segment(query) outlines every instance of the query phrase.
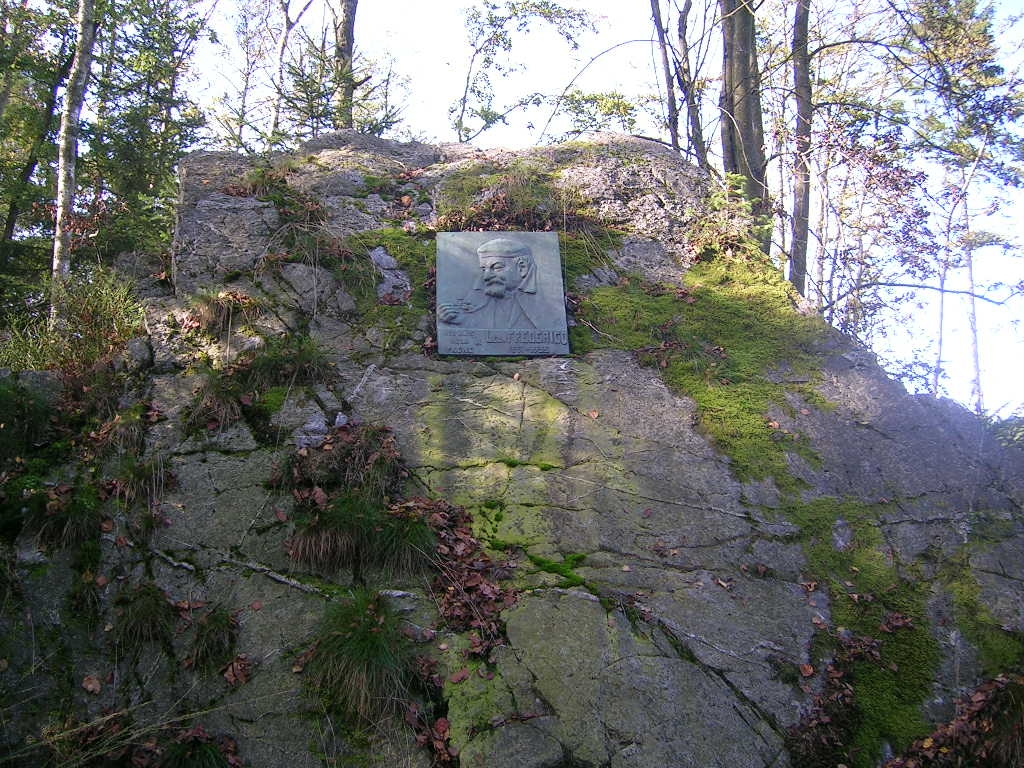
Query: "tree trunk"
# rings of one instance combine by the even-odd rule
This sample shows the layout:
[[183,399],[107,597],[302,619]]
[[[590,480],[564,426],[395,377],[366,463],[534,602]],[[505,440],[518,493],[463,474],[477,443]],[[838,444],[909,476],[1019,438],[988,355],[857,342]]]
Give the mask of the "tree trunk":
[[944,352],[944,343],[945,305],[946,297],[945,290],[948,268],[948,261],[944,259],[939,271],[939,287],[938,328],[936,348],[936,361],[932,370],[931,395],[938,399],[940,383],[944,364],[943,356]]
[[653,18],[659,45],[660,54],[666,90],[667,108],[668,112],[667,122],[672,148],[678,151],[680,147],[678,126],[679,122],[678,108],[676,98],[674,80],[670,63],[666,38],[666,30],[662,20],[660,8],[660,0],[650,0]]
[[[764,150],[763,118],[760,94],[760,76],[757,56],[754,12],[749,0],[720,0],[723,37],[723,84],[720,101],[722,128],[723,163],[726,172],[741,175],[744,179],[745,192],[753,202],[754,214],[766,215],[770,209],[765,176],[766,164]],[[760,245],[766,254],[770,246],[770,234]]]
[[39,123],[39,129],[20,173],[16,189],[11,191],[11,198],[5,220],[3,234],[3,242],[12,241],[20,212],[19,199],[32,178],[38,164],[39,154],[50,132],[56,110],[60,87],[68,76],[73,58],[69,56],[65,57],[66,48],[63,43],[60,56],[65,58],[55,73],[45,102],[41,111],[42,117]]
[[331,0],[331,11],[333,16],[335,41],[334,54],[335,90],[333,97],[335,112],[335,127],[351,129],[354,125],[353,114],[354,91],[356,86],[353,69],[354,45],[354,27],[358,0]]
[[[73,205],[76,188],[75,178],[78,139],[80,132],[80,117],[90,73],[90,68],[97,24],[95,17],[95,0],[79,0],[78,14],[76,28],[76,47],[67,86],[58,142],[58,168],[55,233],[52,266],[53,290],[57,289],[65,278],[70,268],[70,249],[71,235],[69,227],[73,212]],[[55,306],[51,310],[51,322],[56,321]]]
[[813,112],[810,70],[810,59],[808,51],[809,0],[797,0],[794,22],[792,51],[796,113],[794,134],[795,150],[792,226],[789,279],[801,296],[806,296],[807,255],[809,228],[810,184],[809,161]]
[[697,164],[702,170],[710,170],[706,143],[703,134],[697,87],[691,71],[688,32],[688,16],[692,7],[692,0],[686,0],[678,18],[677,31],[677,41],[679,49],[679,60],[676,67],[676,76],[679,88],[686,106],[688,143],[695,155]]
[[975,295],[976,289],[973,266],[973,249],[968,246],[965,256],[965,266],[968,283],[967,288],[969,338],[972,368],[971,389],[971,404],[976,414],[980,415],[984,414],[984,407],[981,378],[979,343]]

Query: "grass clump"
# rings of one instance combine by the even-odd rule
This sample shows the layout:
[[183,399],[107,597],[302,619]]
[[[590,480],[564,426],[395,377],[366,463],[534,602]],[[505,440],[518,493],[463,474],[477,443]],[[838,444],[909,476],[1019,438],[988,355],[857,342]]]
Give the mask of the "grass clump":
[[233,739],[221,737],[217,739],[211,738],[201,724],[181,731],[175,735],[172,742],[164,749],[159,764],[160,768],[225,768],[242,765],[238,757],[236,743]]
[[188,662],[194,669],[201,670],[216,669],[228,663],[234,656],[234,651],[237,640],[239,627],[237,616],[222,606],[216,605],[196,621],[192,647]]
[[132,588],[124,590],[115,601],[115,615],[113,637],[120,653],[137,653],[146,642],[157,642],[166,647],[170,646],[175,620],[174,610],[166,594],[152,582],[144,582]]
[[262,307],[261,301],[239,291],[229,290],[205,289],[198,292],[192,297],[190,313],[193,321],[202,331],[215,338],[225,334],[230,334],[242,325],[250,324],[258,317]]
[[[9,334],[0,344],[0,366],[18,370],[61,370],[66,376],[82,375],[99,361],[108,358],[143,328],[143,313],[129,283],[110,269],[93,265],[78,269],[60,286],[42,288],[36,301],[26,313],[5,318]],[[48,295],[56,309],[58,322],[50,324]]]
[[72,566],[78,577],[74,582],[68,595],[68,604],[72,616],[83,621],[89,629],[95,629],[100,617],[100,596],[96,581],[101,563],[101,550],[99,542],[93,538],[80,543]]
[[30,507],[31,511],[25,522],[29,526],[36,529],[38,538],[43,542],[63,547],[75,545],[95,537],[99,531],[101,520],[101,501],[98,489],[86,478],[73,486],[63,483],[45,487],[43,507],[37,503]]
[[434,547],[434,538],[423,514],[412,508],[389,503],[406,475],[393,436],[389,429],[368,425],[345,425],[332,430],[321,447],[306,447],[291,458],[282,481],[300,502],[296,529],[288,545],[293,560],[322,571],[333,572],[341,568],[352,568],[354,581],[361,582],[367,568],[380,568],[391,575],[417,572],[430,562]]
[[165,751],[159,768],[229,768],[230,764],[227,759],[213,743],[192,740],[184,742],[178,741],[172,743]]
[[409,641],[400,631],[400,619],[389,608],[384,597],[374,591],[359,589],[353,591],[350,600],[327,607],[312,653],[305,667],[307,693],[329,710],[366,723],[374,723],[386,715],[398,713],[406,700],[412,676],[412,651]]
[[321,381],[329,375],[330,365],[323,349],[311,337],[296,334],[272,338],[262,347],[249,353],[222,369],[206,368],[204,379],[194,393],[194,399],[184,415],[183,422],[188,432],[217,429],[235,422],[244,414],[249,413],[260,423],[255,426],[266,427],[265,422],[283,403],[289,387]]
[[313,339],[306,334],[289,334],[270,338],[264,346],[244,361],[240,361],[237,367],[244,388],[259,392],[264,392],[274,387],[289,385],[303,385],[322,381],[329,373],[330,367],[325,350]]
[[187,433],[194,433],[203,430],[214,430],[232,424],[242,416],[242,405],[241,398],[244,393],[239,381],[229,373],[207,368],[203,380],[194,391],[194,398],[183,414],[182,423]]
[[392,432],[387,427],[362,424],[347,424],[333,429],[320,447],[303,449],[292,456],[281,480],[284,486],[301,491],[296,495],[310,500],[310,494],[303,495],[302,491],[337,489],[360,494],[366,498],[382,501],[397,490],[406,473],[401,464],[400,454]]
[[388,507],[359,493],[344,493],[322,508],[308,511],[298,517],[296,530],[288,542],[290,556],[298,562],[325,572],[334,572],[341,568],[352,568],[354,581],[361,583],[368,568],[380,568],[389,578],[421,571],[432,564],[435,538],[423,515],[403,506]]

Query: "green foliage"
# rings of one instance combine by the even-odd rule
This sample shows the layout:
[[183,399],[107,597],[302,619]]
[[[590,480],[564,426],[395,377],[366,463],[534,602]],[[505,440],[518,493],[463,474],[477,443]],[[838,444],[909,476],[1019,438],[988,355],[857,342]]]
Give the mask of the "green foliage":
[[115,600],[115,617],[112,636],[119,652],[123,654],[136,654],[144,643],[157,642],[166,648],[170,646],[175,622],[175,613],[167,595],[153,583],[147,581],[130,588],[126,586]]
[[772,382],[766,375],[773,366],[786,362],[797,375],[813,376],[816,362],[811,350],[825,329],[819,319],[799,315],[793,310],[790,288],[766,260],[756,258],[722,257],[710,262],[700,262],[687,272],[684,290],[645,285],[633,279],[620,286],[597,288],[581,300],[576,316],[580,324],[570,330],[574,352],[581,353],[603,347],[637,350],[641,362],[660,368],[667,385],[697,401],[701,426],[733,463],[733,470],[740,479],[773,478],[781,489],[793,489],[795,482],[787,467],[786,452],[796,452],[814,460],[802,436],[790,433],[768,418],[769,407],[785,404],[786,385]]
[[485,1],[466,10],[466,28],[471,52],[463,95],[449,110],[458,142],[468,142],[496,124],[504,123],[509,114],[529,106],[538,106],[544,101],[539,94],[528,94],[506,105],[495,107],[495,94],[492,82],[492,73],[503,75],[518,68],[511,58],[514,32],[525,33],[536,23],[548,24],[574,51],[578,46],[577,37],[594,28],[589,12],[565,7],[551,0],[507,0],[500,4],[491,0]]
[[108,358],[142,328],[143,317],[141,307],[133,295],[130,283],[112,271],[100,266],[86,266],[77,270],[52,296],[60,321],[51,327],[45,305],[39,304],[29,316],[11,317],[10,336],[0,343],[0,365],[17,370],[59,370],[69,375],[80,375],[99,361]]
[[143,252],[151,254],[168,254],[171,248],[176,218],[176,208],[177,198],[175,186],[168,177],[164,194],[135,194],[131,200],[123,202],[119,207],[101,220],[97,235],[87,248],[80,252],[82,256],[94,254],[100,258],[111,258],[124,252]]
[[772,221],[756,215],[754,203],[745,193],[746,177],[736,174],[726,174],[723,184],[711,184],[705,209],[694,213],[688,225],[688,240],[695,255],[702,260],[713,260],[722,255],[727,257],[744,256],[754,260],[765,258],[759,252],[761,242],[772,233]]
[[1024,415],[1018,414],[1006,418],[993,424],[993,430],[1000,443],[1008,447],[1016,447],[1024,449]]
[[12,377],[0,378],[0,467],[4,466],[9,460],[23,456],[46,434],[49,411],[45,404],[40,398],[21,386]]
[[[394,101],[393,89],[401,84],[391,69],[385,71],[373,61],[358,58],[353,66],[343,66],[335,54],[335,40],[328,38],[328,31],[325,27],[317,38],[301,30],[296,40],[297,50],[287,64],[285,73],[287,84],[282,93],[282,113],[289,126],[290,139],[310,140],[326,132],[343,128],[353,128],[361,133],[379,137],[401,123],[401,109]],[[341,104],[336,95],[347,87],[353,88],[351,104]],[[347,109],[351,109],[352,125],[346,125]]]
[[572,125],[562,138],[567,139],[591,131],[616,131],[624,133],[635,133],[637,128],[637,110],[654,101],[654,96],[633,100],[619,91],[585,92],[579,89],[574,89],[562,96],[558,109],[570,119]]
[[[79,177],[109,191],[128,206],[129,218],[146,217],[146,205],[152,205],[154,192],[161,195],[158,205],[173,207],[175,167],[186,148],[195,143],[204,120],[199,108],[181,92],[192,51],[206,25],[195,0],[119,0],[106,10],[111,16],[103,23],[117,26],[117,34],[108,35],[97,47],[96,56],[101,64],[95,86],[98,109],[94,118],[86,123],[84,134],[89,150],[80,161]],[[119,13],[135,23],[119,23]]]
[[308,694],[330,711],[369,723],[376,723],[382,716],[398,713],[404,704],[411,679],[412,648],[400,629],[400,619],[389,608],[384,597],[373,591],[357,589],[346,602],[328,606],[318,631],[312,655],[305,669],[305,681]]
[[[27,266],[26,261],[42,257],[33,267],[46,268],[45,256],[52,251],[52,241],[46,236],[52,231],[52,219],[46,206],[52,202],[52,164],[56,156],[55,138],[59,117],[59,91],[68,74],[75,27],[69,4],[25,4],[5,1],[3,5],[4,32],[0,42],[0,66],[4,107],[0,113],[0,210],[14,233],[25,234],[29,231],[43,235],[30,244],[4,236],[0,244],[0,273],[19,272]],[[29,282],[37,282],[36,275]]]

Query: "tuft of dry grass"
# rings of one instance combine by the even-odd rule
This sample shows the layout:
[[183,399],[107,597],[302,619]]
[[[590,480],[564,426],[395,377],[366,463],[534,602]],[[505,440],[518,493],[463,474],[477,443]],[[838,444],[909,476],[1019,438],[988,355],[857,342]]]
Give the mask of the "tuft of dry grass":
[[307,693],[322,702],[327,709],[371,724],[388,715],[399,713],[407,700],[409,685],[412,679],[412,647],[400,630],[400,620],[389,608],[384,597],[377,592],[357,588],[349,601],[328,607],[320,627],[315,645],[305,669]]

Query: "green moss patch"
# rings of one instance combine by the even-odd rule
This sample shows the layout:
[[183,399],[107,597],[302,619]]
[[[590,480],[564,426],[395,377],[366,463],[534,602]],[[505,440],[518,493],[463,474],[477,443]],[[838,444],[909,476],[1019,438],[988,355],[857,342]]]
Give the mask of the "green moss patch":
[[409,277],[412,288],[407,303],[421,313],[429,308],[433,302],[432,278],[435,265],[435,247],[432,233],[409,233],[399,227],[354,233],[344,241],[344,247],[354,255],[353,263],[348,266],[341,265],[340,270],[336,273],[353,295],[362,314],[369,314],[396,309],[397,305],[379,305],[375,285],[380,281],[369,257],[369,253],[380,246],[398,262],[399,266]]
[[559,237],[565,290],[571,291],[577,279],[592,272],[596,268],[609,266],[609,252],[621,247],[623,233],[617,230],[599,227],[573,232],[560,232]]
[[599,288],[581,300],[576,316],[581,323],[571,330],[573,350],[580,354],[598,348],[636,349],[640,362],[660,369],[667,385],[697,401],[701,425],[720,450],[732,459],[734,472],[740,480],[773,478],[781,490],[794,490],[799,486],[788,470],[786,452],[794,452],[814,460],[805,438],[782,428],[766,416],[773,405],[784,407],[787,385],[772,382],[766,375],[771,368],[785,361],[799,376],[813,377],[818,362],[810,350],[825,330],[820,319],[798,315],[793,308],[791,289],[766,259],[727,258],[697,264],[687,273],[684,288],[670,288],[630,279],[620,286]]
[[951,595],[956,622],[966,638],[977,648],[984,672],[988,676],[992,677],[1012,669],[1019,669],[1024,663],[1024,638],[1021,634],[1006,631],[981,600],[980,587],[970,570],[967,552],[963,551],[944,566],[941,578]]
[[[782,510],[787,518],[801,527],[800,537],[808,560],[809,579],[828,588],[836,633],[843,643],[870,647],[870,651],[851,658],[850,668],[844,671],[852,688],[848,711],[849,741],[841,746],[849,748],[853,766],[865,768],[875,765],[883,743],[889,743],[899,751],[930,730],[921,713],[921,704],[930,694],[940,654],[937,643],[930,633],[926,609],[928,586],[908,581],[899,574],[892,552],[885,547],[878,524],[879,507],[824,497],[807,503],[788,503]],[[834,545],[833,535],[838,525],[848,540],[841,549]]]
[[558,575],[562,579],[557,586],[563,588],[572,588],[580,586],[587,586],[586,580],[575,572],[575,568],[585,559],[585,555],[580,553],[566,554],[560,562],[532,554],[528,554],[529,561],[541,571]]
[[581,195],[573,188],[557,183],[556,173],[548,170],[542,161],[521,158],[504,165],[489,162],[468,164],[448,175],[436,193],[435,205],[439,229],[448,231],[487,230],[516,230],[578,232],[592,230],[599,225]]

